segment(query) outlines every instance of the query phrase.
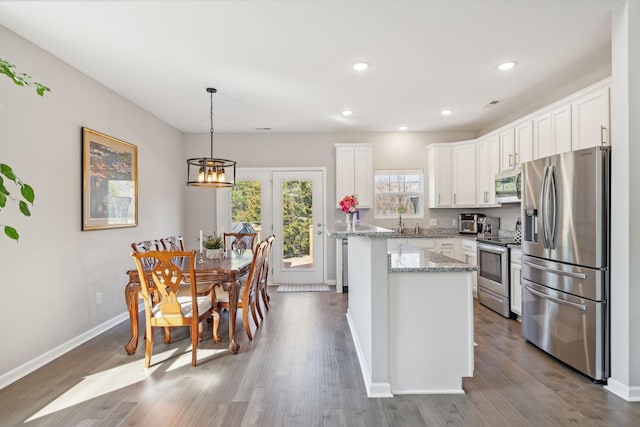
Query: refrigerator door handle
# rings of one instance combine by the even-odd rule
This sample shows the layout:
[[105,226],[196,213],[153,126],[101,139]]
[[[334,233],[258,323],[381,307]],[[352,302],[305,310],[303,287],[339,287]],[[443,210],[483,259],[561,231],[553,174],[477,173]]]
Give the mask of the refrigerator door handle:
[[540,297],[546,299],[553,301],[557,303],[569,306],[578,309],[582,311],[586,311],[587,309],[586,305],[578,304],[574,303],[557,298],[551,296],[538,291],[533,289],[529,285],[525,284],[524,286],[526,290],[527,290],[535,295]]
[[550,166],[549,180],[549,184],[548,188],[549,194],[550,209],[549,214],[550,214],[549,221],[550,226],[549,241],[548,240],[550,249],[555,249],[556,245],[557,217],[557,185],[555,177],[555,166]]
[[549,247],[548,241],[547,216],[547,202],[548,200],[547,195],[548,175],[549,167],[545,165],[542,181],[542,186],[540,198],[540,217],[542,224],[542,238],[545,249]]
[[526,259],[523,263],[530,267],[541,271],[550,272],[556,274],[573,278],[585,280],[587,278],[586,274],[582,273],[577,273],[564,271],[543,266],[533,263],[527,260]]

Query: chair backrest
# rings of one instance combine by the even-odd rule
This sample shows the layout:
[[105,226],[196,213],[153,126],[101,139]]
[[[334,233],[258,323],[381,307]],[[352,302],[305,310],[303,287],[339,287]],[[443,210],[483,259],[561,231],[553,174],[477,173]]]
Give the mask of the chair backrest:
[[263,258],[263,266],[261,270],[260,280],[259,283],[259,288],[267,285],[268,276],[270,267],[270,256],[272,248],[273,242],[275,239],[275,235],[271,234],[265,241],[267,244]]
[[[181,305],[177,295],[181,284],[185,283],[185,273],[189,273],[193,313],[193,317],[197,317],[196,288],[196,280],[194,262],[196,251],[187,252],[183,251],[151,251],[143,253],[132,253],[139,272],[142,295],[143,295],[147,312],[151,317],[171,317],[177,320],[184,317],[181,309]],[[153,266],[150,271],[151,281],[144,272],[143,264],[151,262],[152,259]],[[182,264],[176,264],[176,260],[181,260]]]
[[169,236],[171,237],[162,238],[161,241],[163,248],[168,251],[184,251],[184,244],[182,236]]
[[224,250],[226,253],[228,249],[233,250],[241,252],[247,249],[254,250],[256,235],[258,234],[254,233],[223,233],[223,244]]
[[243,300],[247,307],[255,299],[260,280],[263,263],[263,259],[266,248],[268,245],[266,241],[261,241],[254,251],[253,259],[247,276],[244,293]]
[[[156,240],[149,240],[131,244],[131,248],[133,249],[134,253],[143,253],[151,251],[158,251],[162,249],[162,246],[160,242]],[[145,258],[142,260],[143,264],[144,270],[150,270],[154,266],[155,258]]]

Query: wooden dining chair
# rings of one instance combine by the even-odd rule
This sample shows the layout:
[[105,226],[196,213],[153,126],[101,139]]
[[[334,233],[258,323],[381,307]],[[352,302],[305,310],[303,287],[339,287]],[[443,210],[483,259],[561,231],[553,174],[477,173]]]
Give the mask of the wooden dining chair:
[[[185,326],[190,328],[192,347],[192,358],[191,365],[196,367],[198,342],[202,339],[202,321],[212,316],[214,317],[214,335],[219,324],[219,315],[214,309],[215,294],[213,290],[215,284],[211,283],[207,295],[198,296],[194,262],[196,255],[196,251],[187,252],[183,251],[151,251],[142,253],[136,252],[132,253],[138,271],[145,308],[146,332],[145,368],[149,368],[152,353],[155,327],[167,328]],[[179,295],[180,289],[187,282],[189,286],[189,295]],[[150,271],[150,281],[147,275],[149,271],[144,269],[144,264],[153,266]],[[174,260],[181,260],[183,265],[176,264]],[[187,272],[189,280],[184,280]],[[151,298],[154,293],[157,299]]]
[[270,298],[267,292],[267,285],[270,267],[270,258],[272,246],[276,236],[272,234],[265,240],[267,244],[263,258],[263,262],[258,283],[258,300],[256,303],[256,308],[261,320],[264,319],[259,299],[261,298],[266,310],[268,311]]
[[[242,310],[242,320],[245,331],[250,341],[253,339],[249,322],[248,314],[250,309],[255,324],[258,329],[259,323],[256,313],[257,289],[260,276],[260,270],[263,264],[262,261],[267,244],[265,241],[259,243],[257,247],[254,251],[253,258],[244,285],[240,287],[237,308]],[[230,308],[228,291],[223,290],[221,286],[216,286],[215,290],[216,298],[215,305],[217,309],[221,310]]]
[[254,250],[257,233],[223,233],[223,242],[224,252],[227,252],[227,250],[233,250],[241,252],[247,249]]

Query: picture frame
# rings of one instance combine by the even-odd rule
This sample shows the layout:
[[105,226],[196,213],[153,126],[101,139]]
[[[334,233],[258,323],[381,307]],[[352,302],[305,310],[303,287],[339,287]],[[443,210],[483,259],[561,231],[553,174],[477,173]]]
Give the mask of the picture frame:
[[82,231],[91,230],[127,227],[134,227],[138,225],[138,187],[137,146],[82,126],[82,175],[83,179],[82,202]]

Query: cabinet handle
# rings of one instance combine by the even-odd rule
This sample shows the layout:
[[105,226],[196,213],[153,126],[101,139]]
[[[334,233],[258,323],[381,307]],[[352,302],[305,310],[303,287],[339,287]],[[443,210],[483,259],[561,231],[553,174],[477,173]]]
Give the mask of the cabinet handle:
[[484,202],[487,203],[488,201],[488,192],[486,191],[484,191]]
[[453,196],[453,203],[455,206],[456,202],[456,193],[454,193]]
[[441,202],[440,199],[440,193],[438,193],[438,199],[437,203],[439,206]]
[[606,140],[605,136],[606,130],[607,128],[605,126],[601,126],[601,144],[606,144],[607,141]]
[[508,164],[510,168],[512,165],[512,160],[513,154],[510,153],[509,156],[509,162]]
[[519,154],[517,151],[514,155],[514,165],[515,167],[518,163],[519,165]]

